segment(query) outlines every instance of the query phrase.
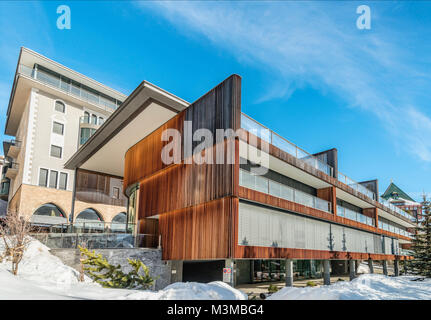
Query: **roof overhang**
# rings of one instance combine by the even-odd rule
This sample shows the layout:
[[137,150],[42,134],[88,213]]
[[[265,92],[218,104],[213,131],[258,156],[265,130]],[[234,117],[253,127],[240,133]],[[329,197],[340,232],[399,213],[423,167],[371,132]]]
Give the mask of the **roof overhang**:
[[128,149],[144,138],[177,114],[189,106],[189,103],[162,89],[144,80],[122,104],[90,138],[65,164],[65,168],[73,170],[79,168],[119,176],[124,176],[124,157]]

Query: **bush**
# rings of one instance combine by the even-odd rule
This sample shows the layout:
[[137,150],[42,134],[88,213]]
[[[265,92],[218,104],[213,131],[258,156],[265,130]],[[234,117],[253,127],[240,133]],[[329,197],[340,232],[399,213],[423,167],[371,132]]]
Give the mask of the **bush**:
[[[114,266],[109,263],[101,254],[96,254],[94,250],[90,251],[86,248],[78,246],[81,252],[81,256],[87,256],[82,262],[84,266],[84,270],[87,271],[92,279],[106,288],[146,289],[150,288],[155,281],[149,274],[149,269],[142,261],[138,260],[127,259],[129,264],[134,268],[130,273],[124,273],[120,265]],[[141,268],[143,272],[140,273]]]
[[276,285],[270,284],[268,288],[268,292],[273,293],[277,292],[279,289]]
[[318,285],[313,281],[308,281],[306,284],[307,287],[314,287]]

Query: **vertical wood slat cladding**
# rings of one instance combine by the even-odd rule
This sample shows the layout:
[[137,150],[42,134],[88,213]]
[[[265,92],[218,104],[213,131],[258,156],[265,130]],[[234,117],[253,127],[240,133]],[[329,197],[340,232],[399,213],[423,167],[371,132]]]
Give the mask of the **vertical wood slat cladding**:
[[213,201],[163,214],[159,218],[159,222],[160,232],[162,236],[162,259],[167,260],[187,260],[227,258],[230,256],[231,240],[231,234],[230,229],[232,225],[231,220],[231,211],[234,200],[231,196]]
[[[140,206],[140,217],[148,217],[214,200],[220,198],[235,194],[234,185],[232,179],[234,166],[225,164],[187,164],[181,163],[170,167],[148,178],[141,181],[140,186],[139,200]],[[234,146],[240,143],[236,140],[226,140],[221,144],[225,149],[232,142]],[[215,162],[217,144],[211,148]],[[225,152],[225,161],[227,156]]]
[[327,201],[331,203],[332,212],[336,215],[337,214],[336,197],[336,188],[332,186],[330,187],[319,189],[317,191],[317,197],[318,197]]
[[[125,158],[124,191],[129,186],[158,171],[168,167],[162,162],[161,155],[162,148],[170,142],[161,140],[163,131],[169,128],[178,130],[181,134],[182,138],[181,145],[181,160],[184,160],[184,156],[188,156],[183,154],[184,144],[184,139],[189,138],[184,131],[184,121],[192,121],[192,132],[202,128],[209,129],[215,140],[216,134],[216,129],[229,129],[237,130],[241,125],[241,78],[237,75],[232,75],[196,101],[187,108],[129,149],[126,153]],[[193,142],[192,146],[194,147],[200,142]]]

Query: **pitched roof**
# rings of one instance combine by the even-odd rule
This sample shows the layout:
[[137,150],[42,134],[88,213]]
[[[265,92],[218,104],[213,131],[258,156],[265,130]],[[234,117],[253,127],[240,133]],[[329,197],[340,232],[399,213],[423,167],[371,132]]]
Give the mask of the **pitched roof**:
[[384,193],[381,197],[382,198],[386,200],[387,200],[390,198],[394,198],[393,196],[395,192],[398,196],[398,198],[403,198],[401,199],[408,200],[413,202],[417,202],[409,196],[397,186],[392,182],[390,184]]

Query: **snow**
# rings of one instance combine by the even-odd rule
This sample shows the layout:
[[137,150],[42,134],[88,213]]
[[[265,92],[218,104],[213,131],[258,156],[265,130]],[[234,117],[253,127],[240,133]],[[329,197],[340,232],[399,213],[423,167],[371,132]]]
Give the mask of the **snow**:
[[[60,259],[49,252],[49,248],[34,239],[28,247],[19,266],[18,276],[13,276],[10,271],[11,267],[10,261],[3,261],[0,265],[0,300],[22,299],[26,300],[39,299],[43,300],[86,299],[109,299],[162,300],[209,299],[238,300],[246,300],[247,296],[243,293],[222,282],[212,282],[207,284],[190,282],[182,283],[174,283],[159,291],[141,290],[113,289],[103,288],[86,276],[84,282],[78,282],[79,273],[74,269],[63,264]],[[3,243],[0,241],[0,255],[4,250]]]
[[299,288],[291,287],[286,287],[267,298],[274,300],[427,300],[431,299],[431,279],[426,279],[423,281],[411,281],[418,278],[411,276],[391,277],[375,274],[364,274],[351,281],[341,281],[328,286]]

